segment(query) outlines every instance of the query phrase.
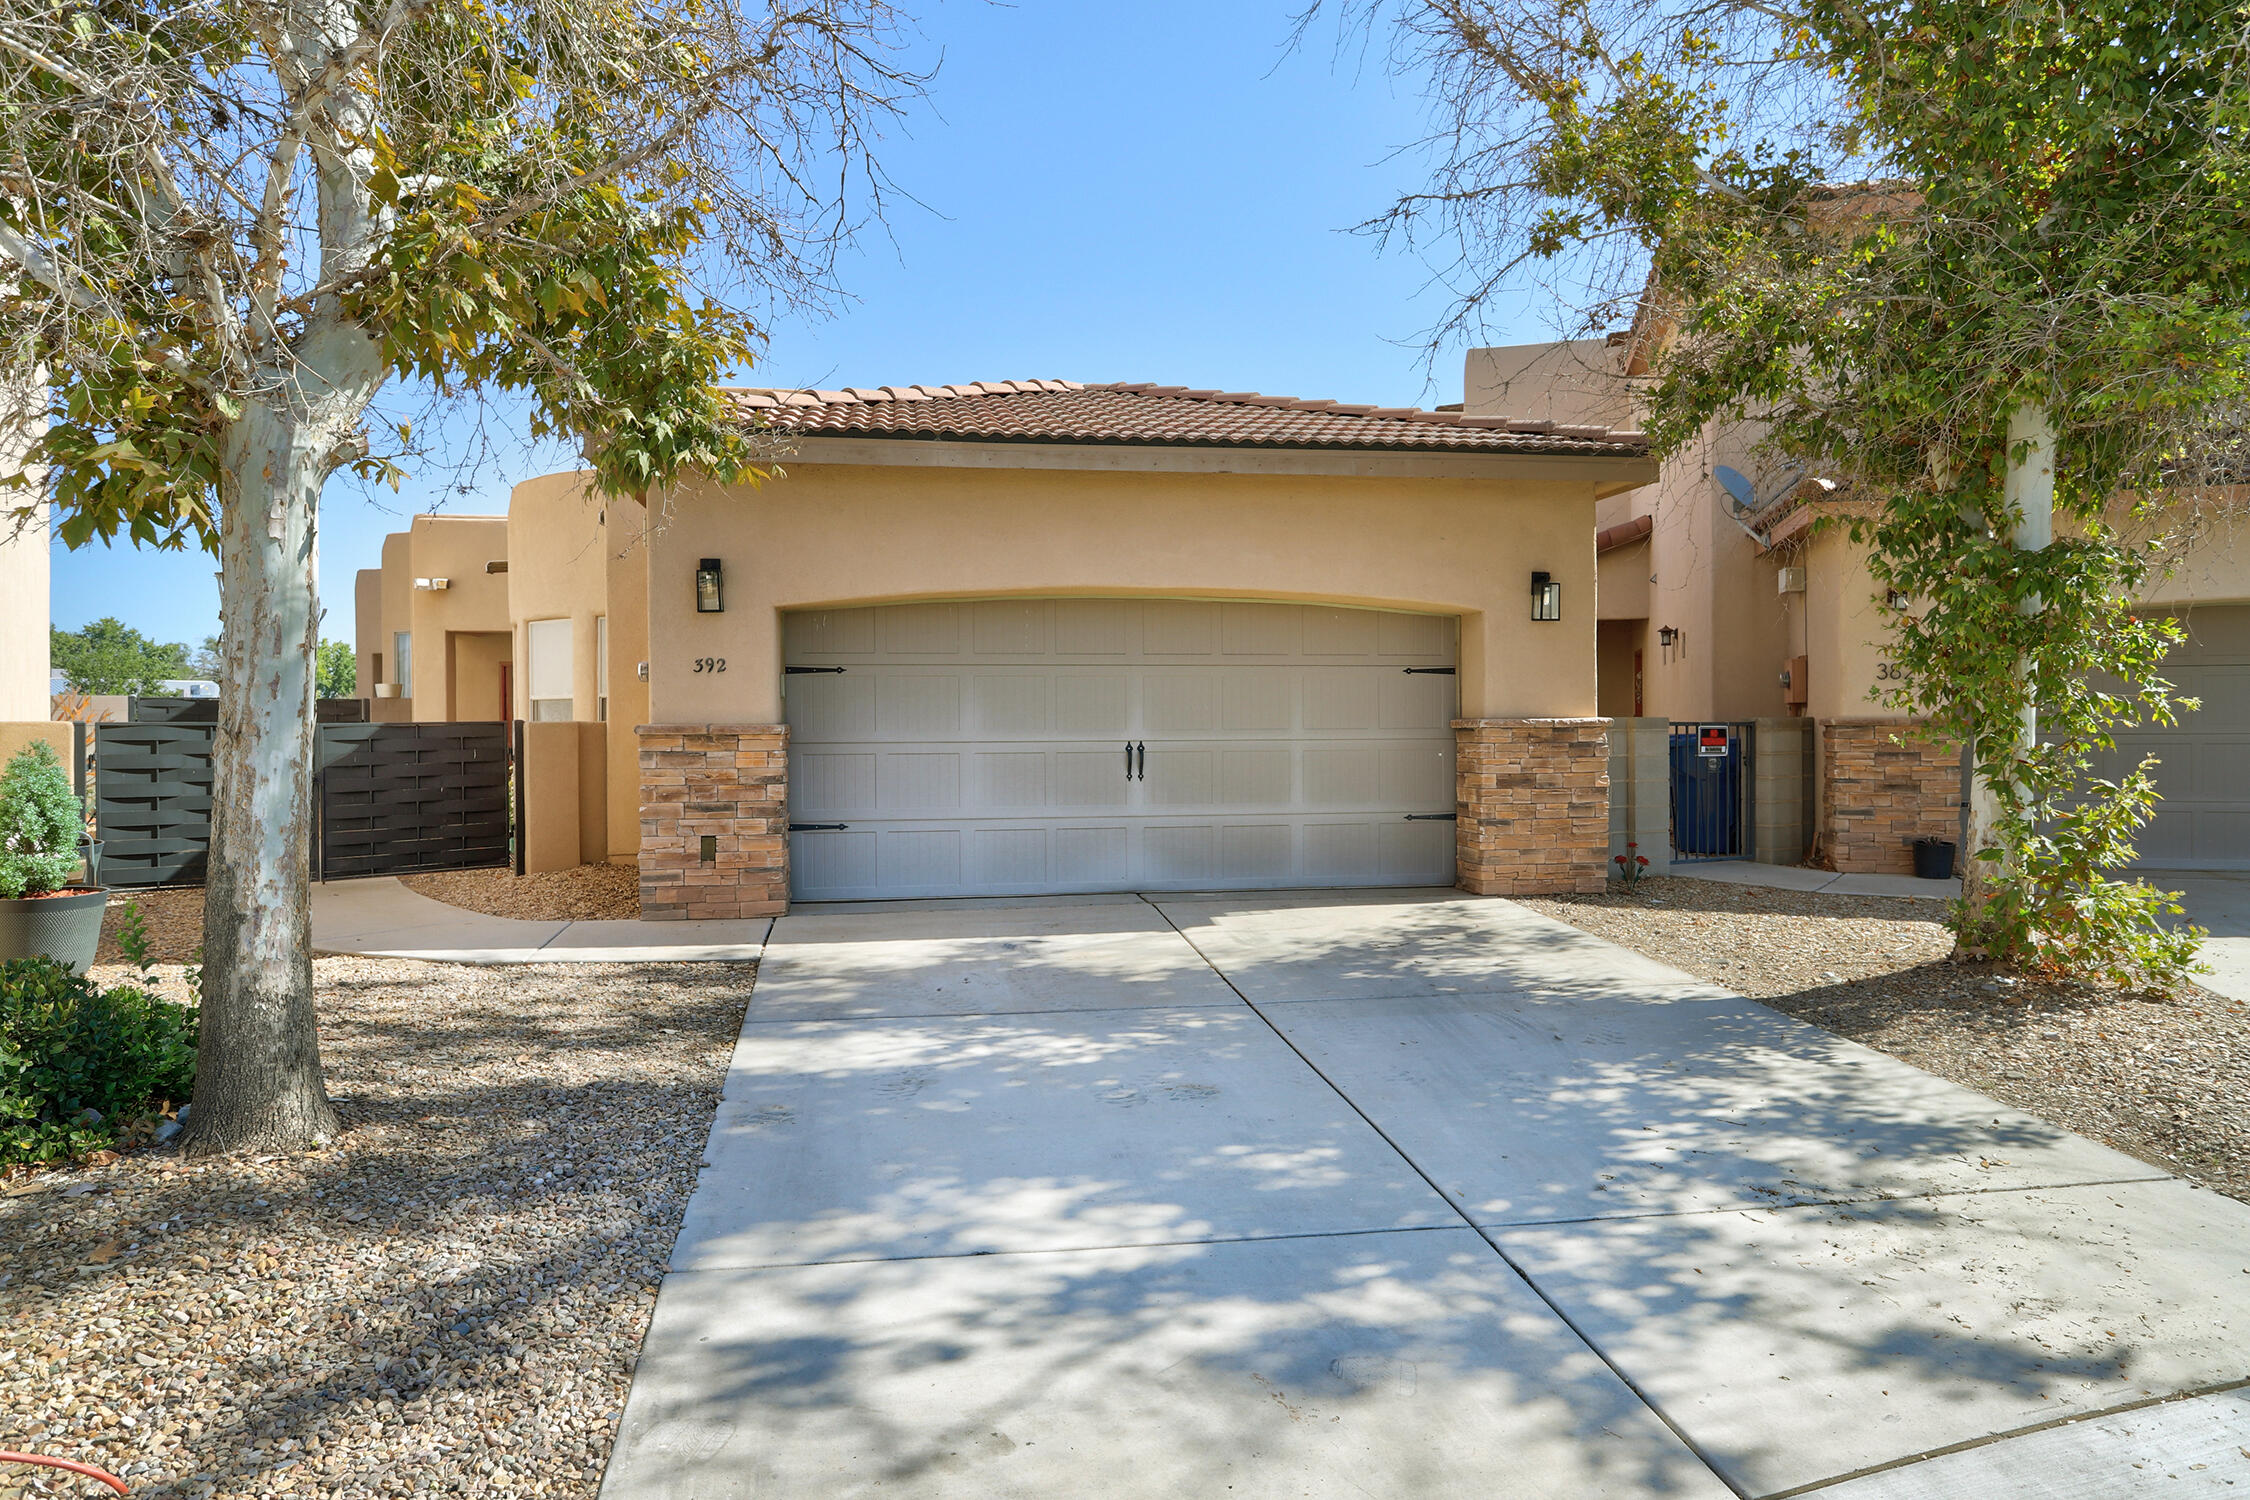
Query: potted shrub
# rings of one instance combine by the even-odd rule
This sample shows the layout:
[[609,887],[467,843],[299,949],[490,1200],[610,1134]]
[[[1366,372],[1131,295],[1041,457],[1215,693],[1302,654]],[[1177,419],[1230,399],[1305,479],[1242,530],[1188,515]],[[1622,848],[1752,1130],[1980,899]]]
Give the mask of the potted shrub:
[[80,859],[79,844],[84,828],[84,809],[56,752],[46,741],[35,741],[14,756],[0,772],[0,959],[46,956],[83,971],[91,967],[99,942],[106,893],[99,887],[70,884]]

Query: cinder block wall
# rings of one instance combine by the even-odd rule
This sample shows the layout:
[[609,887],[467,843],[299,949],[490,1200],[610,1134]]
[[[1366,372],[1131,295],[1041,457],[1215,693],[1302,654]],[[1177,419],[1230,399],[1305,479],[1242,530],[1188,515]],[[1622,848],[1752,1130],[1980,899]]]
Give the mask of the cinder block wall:
[[1812,843],[1814,721],[1806,718],[1771,718],[1754,720],[1752,857],[1758,862],[1793,866],[1802,863]]
[[1670,813],[1669,720],[1658,717],[1622,717],[1610,720],[1610,856],[1625,854],[1628,841],[1637,845],[1634,852],[1649,859],[1648,875],[1671,873]]

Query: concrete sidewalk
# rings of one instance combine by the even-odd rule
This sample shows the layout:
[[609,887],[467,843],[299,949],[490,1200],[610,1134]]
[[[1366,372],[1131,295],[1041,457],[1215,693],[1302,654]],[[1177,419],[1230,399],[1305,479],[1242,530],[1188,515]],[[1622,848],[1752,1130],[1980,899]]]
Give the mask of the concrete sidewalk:
[[772,924],[770,919],[739,921],[536,921],[489,916],[415,894],[392,876],[313,884],[312,889],[313,942],[316,953],[408,958],[481,964],[741,961],[757,958]]
[[1446,890],[972,904],[790,916],[775,924],[602,1489],[604,1500],[887,1496],[916,1500],[1498,1496],[1692,1500],[1813,1495],[1849,1500],[2098,1500],[2250,1493],[2250,1207],[1518,906]]

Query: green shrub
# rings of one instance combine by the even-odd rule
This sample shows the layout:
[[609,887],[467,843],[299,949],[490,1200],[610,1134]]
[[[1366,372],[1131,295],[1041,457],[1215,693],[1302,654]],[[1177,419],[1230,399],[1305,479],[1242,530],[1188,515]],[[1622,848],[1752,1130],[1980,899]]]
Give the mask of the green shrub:
[[0,1166],[70,1160],[116,1144],[133,1125],[190,1096],[194,1074],[197,1017],[193,1009],[128,986],[106,989],[50,958],[0,962]]
[[84,809],[55,750],[45,740],[35,740],[10,759],[0,775],[0,899],[13,899],[54,891],[68,882],[78,863],[76,849],[84,830]]

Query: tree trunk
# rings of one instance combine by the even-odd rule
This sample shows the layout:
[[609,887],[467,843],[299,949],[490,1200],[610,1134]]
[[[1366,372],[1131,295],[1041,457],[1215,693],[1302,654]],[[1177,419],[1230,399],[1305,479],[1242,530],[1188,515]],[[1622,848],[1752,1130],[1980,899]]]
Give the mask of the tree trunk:
[[[2049,412],[2040,407],[2024,406],[2011,413],[2003,493],[2013,519],[2011,542],[2018,551],[2041,552],[2051,543],[2053,526],[2055,436]],[[1980,767],[1974,771],[1969,791],[1963,893],[1972,922],[1983,915],[1995,893],[1995,879],[2009,864],[1998,830],[2002,799],[1981,768],[1981,747],[1971,747],[1979,753]],[[2037,746],[2039,712],[2034,704],[2024,707],[2007,753],[2020,754]],[[2027,615],[2038,614],[2044,605],[2035,595],[2022,602],[2021,611]],[[2001,848],[2004,857],[1997,861],[1977,859],[1978,850]],[[2014,461],[2015,448],[2028,445],[2023,463]],[[2028,662],[2018,662],[2019,677],[2028,673]]]
[[259,404],[233,424],[225,444],[221,526],[222,666],[205,907],[203,995],[194,1099],[183,1143],[191,1153],[303,1149],[335,1135],[339,1120],[324,1088],[314,1012],[309,901],[312,811],[314,664],[318,630],[316,525],[318,500],[338,437],[332,422]]

